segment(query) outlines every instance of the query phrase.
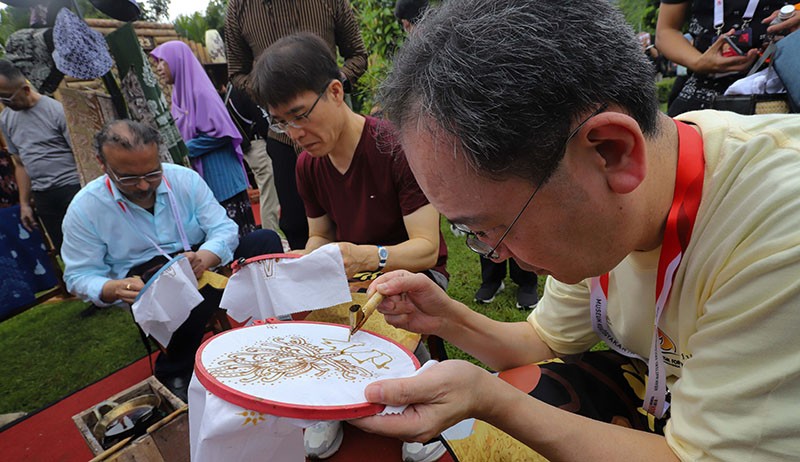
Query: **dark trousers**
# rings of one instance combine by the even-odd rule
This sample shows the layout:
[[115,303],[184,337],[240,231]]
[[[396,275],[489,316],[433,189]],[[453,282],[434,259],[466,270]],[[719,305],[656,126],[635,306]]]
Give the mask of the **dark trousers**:
[[62,223],[68,207],[73,197],[81,188],[80,184],[73,184],[42,191],[32,191],[36,213],[40,218],[50,238],[57,253],[60,253],[60,248],[63,240],[62,227]]
[[[204,299],[201,303],[192,310],[189,317],[173,334],[171,339],[165,350],[166,354],[162,352],[156,360],[154,374],[161,380],[181,376],[187,377],[191,375],[194,365],[195,354],[202,342],[205,332],[205,326],[212,315],[219,307],[223,291],[210,286],[206,286],[199,290]],[[273,230],[257,230],[242,238],[233,258],[247,258],[259,255],[283,252],[280,238]],[[128,272],[128,277],[135,276],[151,275],[168,261],[162,256],[157,256],[148,261],[134,267]]]
[[506,266],[508,265],[510,276],[513,282],[520,286],[536,286],[538,281],[535,273],[526,271],[520,268],[514,259],[510,258],[506,261],[496,263],[486,258],[480,257],[482,283],[499,283],[506,277]]
[[279,225],[292,249],[304,249],[308,238],[308,224],[302,199],[299,194],[297,189],[295,169],[296,170],[297,155],[293,147],[271,138],[267,138],[267,152],[272,161],[274,180],[280,206]]

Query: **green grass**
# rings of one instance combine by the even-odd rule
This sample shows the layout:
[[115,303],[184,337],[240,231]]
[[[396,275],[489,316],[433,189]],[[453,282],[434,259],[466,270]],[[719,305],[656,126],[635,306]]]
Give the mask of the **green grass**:
[[[90,317],[82,318],[78,315],[87,304],[79,301],[67,301],[42,304],[0,324],[0,376],[3,382],[0,398],[0,413],[29,412],[47,405],[103,377],[143,356],[145,351],[128,311],[120,308],[105,309]],[[472,300],[480,284],[480,266],[478,257],[464,245],[464,238],[453,236],[446,221],[442,219],[442,230],[448,245],[449,254],[448,267],[451,277],[448,291],[451,297],[494,319],[509,321],[524,321],[529,313],[515,308],[516,285],[507,278],[505,291],[499,294],[491,305],[479,305]],[[469,360],[481,364],[451,345],[446,345],[449,357]],[[544,278],[540,278],[540,294]]]
[[128,311],[117,308],[103,310],[91,317],[81,318],[78,314],[85,308],[86,302],[74,301],[45,303],[1,323],[0,328],[0,375],[3,383],[0,395],[0,414],[16,412],[30,412],[55,401],[97,380],[143,356],[146,352]]
[[[505,282],[506,289],[499,294],[491,304],[479,304],[474,301],[474,295],[481,283],[479,256],[467,248],[464,241],[464,237],[456,237],[450,231],[447,221],[443,218],[441,228],[448,247],[448,258],[447,267],[450,277],[448,292],[450,297],[467,305],[472,309],[493,319],[511,322],[524,321],[530,312],[516,309],[516,293],[517,287],[507,275]],[[446,342],[448,358],[468,360],[483,366],[480,362]],[[540,296],[543,287],[544,277],[540,277],[538,289]]]

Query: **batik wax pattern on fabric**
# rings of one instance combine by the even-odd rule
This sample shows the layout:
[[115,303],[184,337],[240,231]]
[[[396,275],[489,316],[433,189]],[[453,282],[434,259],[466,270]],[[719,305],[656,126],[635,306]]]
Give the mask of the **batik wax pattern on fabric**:
[[168,105],[149,62],[136,36],[132,24],[128,23],[105,37],[115,60],[121,82],[121,89],[127,104],[131,118],[157,128],[162,138],[160,157],[165,161],[188,167],[188,151],[170,113]]
[[42,233],[37,229],[28,232],[21,224],[19,204],[11,207],[0,208],[0,268],[3,268],[3,276],[0,280],[0,319],[17,309],[34,302],[38,292],[54,287],[58,283],[51,261],[48,256]]
[[61,100],[64,109],[72,147],[80,180],[82,186],[94,179],[104,174],[96,159],[93,141],[94,136],[107,122],[115,119],[114,107],[110,97],[101,93],[65,88],[60,89]]

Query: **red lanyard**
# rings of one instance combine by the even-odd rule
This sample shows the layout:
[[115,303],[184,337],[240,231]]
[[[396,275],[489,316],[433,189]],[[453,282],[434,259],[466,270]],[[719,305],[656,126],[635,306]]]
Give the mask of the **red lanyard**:
[[[658,265],[656,284],[654,334],[648,362],[649,367],[647,389],[643,407],[647,412],[658,417],[662,417],[670,405],[666,401],[666,381],[659,329],[658,324],[669,298],[676,270],[689,243],[702,196],[704,172],[703,140],[699,133],[691,127],[679,121],[675,121],[678,129],[679,141],[679,152],[673,201],[668,214]],[[641,356],[625,348],[614,336],[607,321],[609,273],[591,279],[591,306],[593,328],[609,347],[621,354],[645,360]]]
[[[164,176],[163,180],[166,187],[172,213],[175,220],[184,250],[187,252],[191,250],[183,225],[175,198],[166,176]],[[147,234],[138,229],[132,218],[132,214],[122,200],[116,200],[117,203],[121,209],[123,215],[131,228],[137,231],[141,234],[153,245],[156,250],[168,259],[171,259],[170,255],[159,246],[154,239]],[[105,179],[105,184],[110,194],[114,197],[113,191],[109,177],[107,175]]]

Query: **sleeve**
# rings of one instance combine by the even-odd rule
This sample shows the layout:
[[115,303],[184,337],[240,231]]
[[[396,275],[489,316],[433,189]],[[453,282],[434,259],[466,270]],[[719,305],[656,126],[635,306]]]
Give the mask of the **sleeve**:
[[3,138],[4,138],[7,146],[7,150],[12,154],[19,155],[18,149],[13,142],[7,131],[5,125],[4,121],[0,123],[0,131],[2,131]]
[[238,234],[238,227],[234,221],[228,217],[226,210],[216,201],[211,190],[197,173],[191,172],[191,184],[189,189],[192,193],[189,200],[193,200],[195,216],[206,237],[199,249],[210,251],[219,257],[223,266],[233,260],[233,254],[239,243]]
[[[797,458],[800,436],[797,430],[797,398],[800,394],[800,336],[796,334],[800,321],[800,278],[800,228],[798,224],[800,205],[798,200],[797,163],[776,150],[768,153],[770,161],[764,174],[739,175],[734,188],[724,191],[729,203],[726,209],[717,208],[715,215],[728,217],[728,225],[714,226],[706,242],[701,267],[695,272],[687,268],[686,280],[699,281],[693,290],[681,292],[680,302],[697,308],[696,329],[687,340],[691,355],[685,359],[680,378],[670,387],[672,398],[670,425],[664,430],[668,443],[682,460],[740,460],[745,453],[748,460],[791,460]],[[744,208],[749,211],[744,217],[736,213]]]
[[305,151],[299,155],[296,170],[296,181],[298,192],[302,199],[304,204],[307,218],[318,218],[328,213],[319,202],[313,188],[314,181],[312,169],[312,158]]
[[63,106],[60,102],[55,101],[57,107],[55,113],[55,120],[58,128],[61,133],[63,138],[68,145],[71,151],[73,148],[67,125],[65,114]]
[[337,0],[336,16],[335,21],[335,30],[336,44],[340,54],[344,59],[344,63],[342,71],[350,82],[355,83],[362,74],[366,71],[368,54],[362,38],[358,23],[352,8],[347,0]]
[[189,157],[196,158],[220,150],[221,148],[225,148],[231,145],[231,137],[225,137],[217,138],[208,136],[204,134],[200,134],[200,135],[186,142],[186,145],[189,151]]
[[86,301],[90,301],[99,306],[106,306],[110,305],[100,299],[103,285],[111,279],[107,276],[111,273],[112,268],[106,264],[104,258],[107,252],[107,243],[100,238],[92,224],[92,221],[80,207],[77,202],[73,201],[68,210],[63,222],[63,243],[61,249],[61,255],[65,265],[64,278],[68,291]]
[[249,89],[248,82],[248,76],[252,68],[254,57],[250,47],[243,38],[239,16],[240,0],[229,0],[226,12],[224,24],[224,32],[226,48],[228,71],[229,78],[237,88],[245,90]]
[[572,285],[559,282],[554,277],[547,277],[542,298],[528,317],[528,321],[534,328],[541,339],[555,352],[560,355],[577,354],[587,351],[601,340],[592,329],[589,307],[590,289],[588,280]]

